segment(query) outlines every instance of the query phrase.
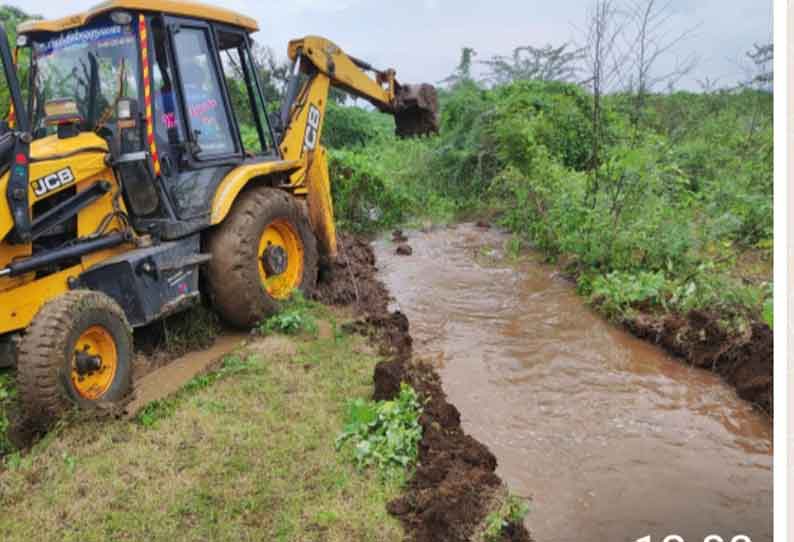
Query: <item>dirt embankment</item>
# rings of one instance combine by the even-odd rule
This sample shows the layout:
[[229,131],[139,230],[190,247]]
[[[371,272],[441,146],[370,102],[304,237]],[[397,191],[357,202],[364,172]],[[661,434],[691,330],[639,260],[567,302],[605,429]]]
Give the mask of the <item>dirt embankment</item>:
[[[398,393],[401,381],[409,383],[425,400],[424,412],[420,422],[423,428],[423,435],[419,450],[419,464],[402,497],[390,503],[389,512],[400,519],[413,540],[417,542],[456,542],[469,540],[492,509],[492,498],[503,490],[503,483],[495,473],[497,459],[484,445],[463,432],[459,412],[447,399],[438,376],[432,367],[414,359],[408,319],[400,312],[388,313],[389,292],[376,277],[375,256],[369,244],[362,239],[346,235],[339,235],[339,257],[321,277],[316,298],[324,303],[355,306],[360,318],[352,328],[373,338],[386,358],[375,370],[375,399],[391,399]],[[532,539],[522,524],[512,524],[503,530],[502,541],[528,542]]]
[[700,311],[692,311],[687,316],[675,315],[660,316],[641,314],[626,322],[627,328],[635,335],[659,345],[697,367],[713,371],[737,389],[739,396],[751,402],[772,416],[773,412],[773,331],[765,324],[753,323],[748,332],[740,336],[728,334],[720,324],[720,315]]

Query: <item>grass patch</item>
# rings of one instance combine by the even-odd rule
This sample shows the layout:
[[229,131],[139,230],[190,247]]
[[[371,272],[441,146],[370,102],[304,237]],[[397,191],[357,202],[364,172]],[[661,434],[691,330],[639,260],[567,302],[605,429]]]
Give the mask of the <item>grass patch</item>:
[[296,290],[288,300],[283,303],[280,312],[259,324],[259,332],[263,335],[278,333],[289,335],[306,334],[316,336],[318,332],[317,319],[315,315],[321,307],[318,303],[305,299],[300,291]]
[[207,348],[212,345],[221,330],[219,317],[214,311],[202,305],[198,305],[192,309],[178,313],[156,324],[162,326],[162,333],[163,345],[168,352],[185,352],[199,348]]
[[255,364],[257,359],[253,356],[243,357],[239,355],[230,355],[223,359],[218,369],[195,377],[188,382],[176,395],[152,402],[145,406],[136,417],[136,421],[146,427],[154,427],[161,420],[173,415],[177,408],[187,400],[196,392],[206,388],[223,379],[233,375],[239,375],[245,372]]
[[134,336],[136,352],[166,360],[180,356],[188,352],[211,347],[222,330],[222,326],[218,315],[209,308],[203,305],[197,305],[190,308],[136,330]]
[[13,452],[15,448],[8,438],[8,432],[11,422],[11,412],[13,404],[16,400],[17,393],[14,373],[9,370],[5,371],[0,371],[0,457]]
[[376,473],[358,473],[348,452],[337,454],[334,438],[345,424],[348,398],[372,395],[372,374],[377,358],[364,352],[359,338],[342,335],[322,340],[293,338],[300,359],[318,360],[314,364],[297,365],[291,356],[267,353],[268,337],[257,339],[247,347],[257,355],[240,354],[226,359],[218,371],[195,379],[175,397],[150,406],[135,422],[86,420],[63,428],[56,439],[46,439],[25,456],[13,455],[5,462],[8,470],[0,475],[0,540],[69,540],[90,541],[123,540],[253,540],[293,541],[401,540],[401,526],[387,514],[385,504],[399,494],[399,481],[380,479]]

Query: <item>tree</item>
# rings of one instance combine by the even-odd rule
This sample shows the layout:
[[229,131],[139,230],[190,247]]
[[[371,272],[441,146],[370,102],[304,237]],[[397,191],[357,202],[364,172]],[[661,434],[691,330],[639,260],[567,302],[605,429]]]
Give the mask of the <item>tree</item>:
[[272,48],[253,42],[252,53],[259,78],[263,88],[264,98],[269,107],[273,104],[280,104],[290,74],[291,64],[287,59],[279,59]]
[[774,83],[774,73],[773,69],[774,59],[774,45],[770,43],[763,45],[754,44],[754,49],[746,53],[748,58],[753,62],[757,73],[753,77],[746,85],[755,87],[764,90],[771,91]]
[[756,105],[753,109],[753,113],[747,127],[747,143],[745,152],[749,152],[752,147],[753,140],[761,135],[758,129],[763,123],[763,117],[767,114],[765,105],[769,94],[773,91],[774,77],[773,65],[774,61],[774,48],[773,43],[761,45],[754,44],[753,49],[745,54],[752,64],[745,68],[747,80],[740,84],[740,88],[753,90],[757,96],[753,101]]
[[569,82],[575,79],[580,69],[579,63],[584,57],[584,49],[569,50],[570,44],[566,43],[556,48],[550,44],[540,48],[528,45],[515,48],[510,57],[498,55],[481,62],[490,69],[487,79],[498,85],[523,80],[560,81]]
[[590,87],[592,94],[591,126],[592,130],[592,145],[588,168],[591,177],[586,196],[588,203],[594,207],[596,205],[599,188],[602,147],[604,146],[604,123],[602,103],[603,94],[616,82],[623,59],[619,55],[617,41],[622,31],[622,23],[614,0],[595,0],[588,17],[587,26],[584,31],[584,62],[587,78],[582,84]]
[[659,61],[681,43],[692,36],[700,24],[680,31],[674,31],[670,24],[673,15],[672,0],[634,0],[627,11],[628,25],[634,32],[628,38],[626,55],[630,68],[625,75],[626,90],[635,96],[632,117],[632,122],[635,128],[639,126],[647,97],[661,84],[672,90],[678,81],[694,69],[698,61],[695,55],[676,60],[674,67],[665,71],[659,71]]
[[461,52],[461,59],[456,69],[451,75],[439,82],[442,85],[446,85],[451,88],[461,84],[473,81],[472,70],[473,62],[474,58],[477,54],[473,48],[468,47],[464,47]]

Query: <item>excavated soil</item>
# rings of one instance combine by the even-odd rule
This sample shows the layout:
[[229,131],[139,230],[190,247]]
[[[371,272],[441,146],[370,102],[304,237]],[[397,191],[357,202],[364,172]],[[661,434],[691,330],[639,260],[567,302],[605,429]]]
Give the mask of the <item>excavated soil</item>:
[[744,336],[729,335],[719,323],[720,315],[701,311],[693,311],[684,316],[678,315],[659,316],[642,314],[626,322],[626,326],[634,335],[657,344],[696,367],[713,371],[718,374],[728,383],[736,388],[738,395],[773,416],[773,332],[766,324],[754,323]]
[[[448,402],[438,375],[432,367],[413,359],[409,321],[403,313],[388,311],[389,297],[387,289],[376,277],[375,257],[368,241],[347,235],[339,235],[340,256],[321,277],[316,298],[324,303],[355,306],[361,319],[349,327],[372,338],[387,359],[376,367],[374,377],[376,400],[393,399],[399,391],[401,381],[410,384],[426,402],[420,422],[423,428],[423,435],[419,448],[419,464],[403,495],[388,505],[389,512],[400,519],[411,539],[417,542],[456,542],[469,540],[490,510],[490,498],[504,485],[495,473],[497,460],[486,446],[464,433],[457,408]],[[524,542],[532,540],[523,524],[511,524],[503,530],[502,540]]]

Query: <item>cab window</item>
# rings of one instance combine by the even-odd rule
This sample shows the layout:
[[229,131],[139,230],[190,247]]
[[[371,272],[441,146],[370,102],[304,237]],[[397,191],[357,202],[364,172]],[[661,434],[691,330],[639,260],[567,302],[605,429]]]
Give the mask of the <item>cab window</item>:
[[32,83],[33,101],[32,111],[35,136],[43,137],[55,129],[46,125],[45,105],[52,100],[67,99],[76,105],[81,121],[81,130],[116,133],[116,103],[122,98],[132,98],[140,103],[138,92],[139,68],[139,58],[136,45],[136,28],[132,25],[118,25],[106,18],[99,18],[90,25],[58,34],[45,34],[35,37],[32,42],[33,79]]
[[251,57],[247,42],[243,33],[220,29],[217,33],[224,76],[233,111],[239,127],[241,137],[245,151],[249,154],[262,154],[271,149],[271,144],[265,109],[256,80],[256,73]]
[[152,23],[154,51],[154,59],[152,72],[153,94],[153,109],[155,133],[159,143],[175,146],[184,140],[179,109],[177,105],[176,85],[172,67],[169,62],[166,50],[166,34],[162,24],[158,19]]
[[200,160],[223,155],[230,155],[236,152],[235,145],[223,97],[209,43],[209,35],[206,29],[183,27],[173,36],[179,74],[181,79],[189,132],[198,147],[196,158]]

